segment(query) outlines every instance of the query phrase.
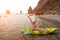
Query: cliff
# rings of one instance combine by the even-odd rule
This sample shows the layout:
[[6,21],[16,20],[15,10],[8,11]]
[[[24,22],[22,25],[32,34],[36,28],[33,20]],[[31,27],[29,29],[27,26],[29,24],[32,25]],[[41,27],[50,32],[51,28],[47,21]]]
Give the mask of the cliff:
[[60,8],[60,0],[40,0],[38,3],[38,4],[33,11],[36,13],[34,14],[45,14],[46,11],[51,10],[49,11],[53,10],[57,10],[60,11],[57,9],[60,9],[59,6]]

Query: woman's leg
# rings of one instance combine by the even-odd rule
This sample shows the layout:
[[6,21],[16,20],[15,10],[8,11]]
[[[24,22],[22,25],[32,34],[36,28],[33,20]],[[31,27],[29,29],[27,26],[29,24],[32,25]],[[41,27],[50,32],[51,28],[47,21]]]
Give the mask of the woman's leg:
[[36,30],[38,30],[44,34],[46,34],[46,32],[41,28],[36,28]]

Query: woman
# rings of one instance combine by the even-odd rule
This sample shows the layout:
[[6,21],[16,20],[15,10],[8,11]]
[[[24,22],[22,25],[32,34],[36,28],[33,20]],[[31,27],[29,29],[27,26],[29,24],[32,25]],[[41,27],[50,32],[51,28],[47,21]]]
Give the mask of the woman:
[[36,21],[32,21],[33,28],[34,30],[38,30],[44,34],[46,34],[46,33],[42,28],[38,27],[37,26]]

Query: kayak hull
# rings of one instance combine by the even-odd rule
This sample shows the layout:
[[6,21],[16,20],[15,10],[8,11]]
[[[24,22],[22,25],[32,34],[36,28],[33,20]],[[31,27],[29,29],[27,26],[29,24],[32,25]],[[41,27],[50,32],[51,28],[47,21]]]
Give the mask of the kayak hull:
[[[25,28],[20,31],[24,34],[44,34],[42,32],[38,30],[34,30],[31,28]],[[59,28],[42,28],[46,33],[47,34],[53,33],[57,31],[56,30]]]

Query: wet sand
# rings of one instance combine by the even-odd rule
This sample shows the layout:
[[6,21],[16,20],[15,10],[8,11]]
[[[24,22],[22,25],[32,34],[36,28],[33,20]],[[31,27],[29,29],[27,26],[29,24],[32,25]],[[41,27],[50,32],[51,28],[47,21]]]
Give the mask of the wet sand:
[[24,28],[32,27],[31,23],[28,17],[26,16],[28,15],[14,15],[10,14],[12,15],[0,15],[1,16],[0,19],[0,40],[60,40],[60,31],[59,30],[54,34],[42,35],[25,35],[21,33],[21,29]]

